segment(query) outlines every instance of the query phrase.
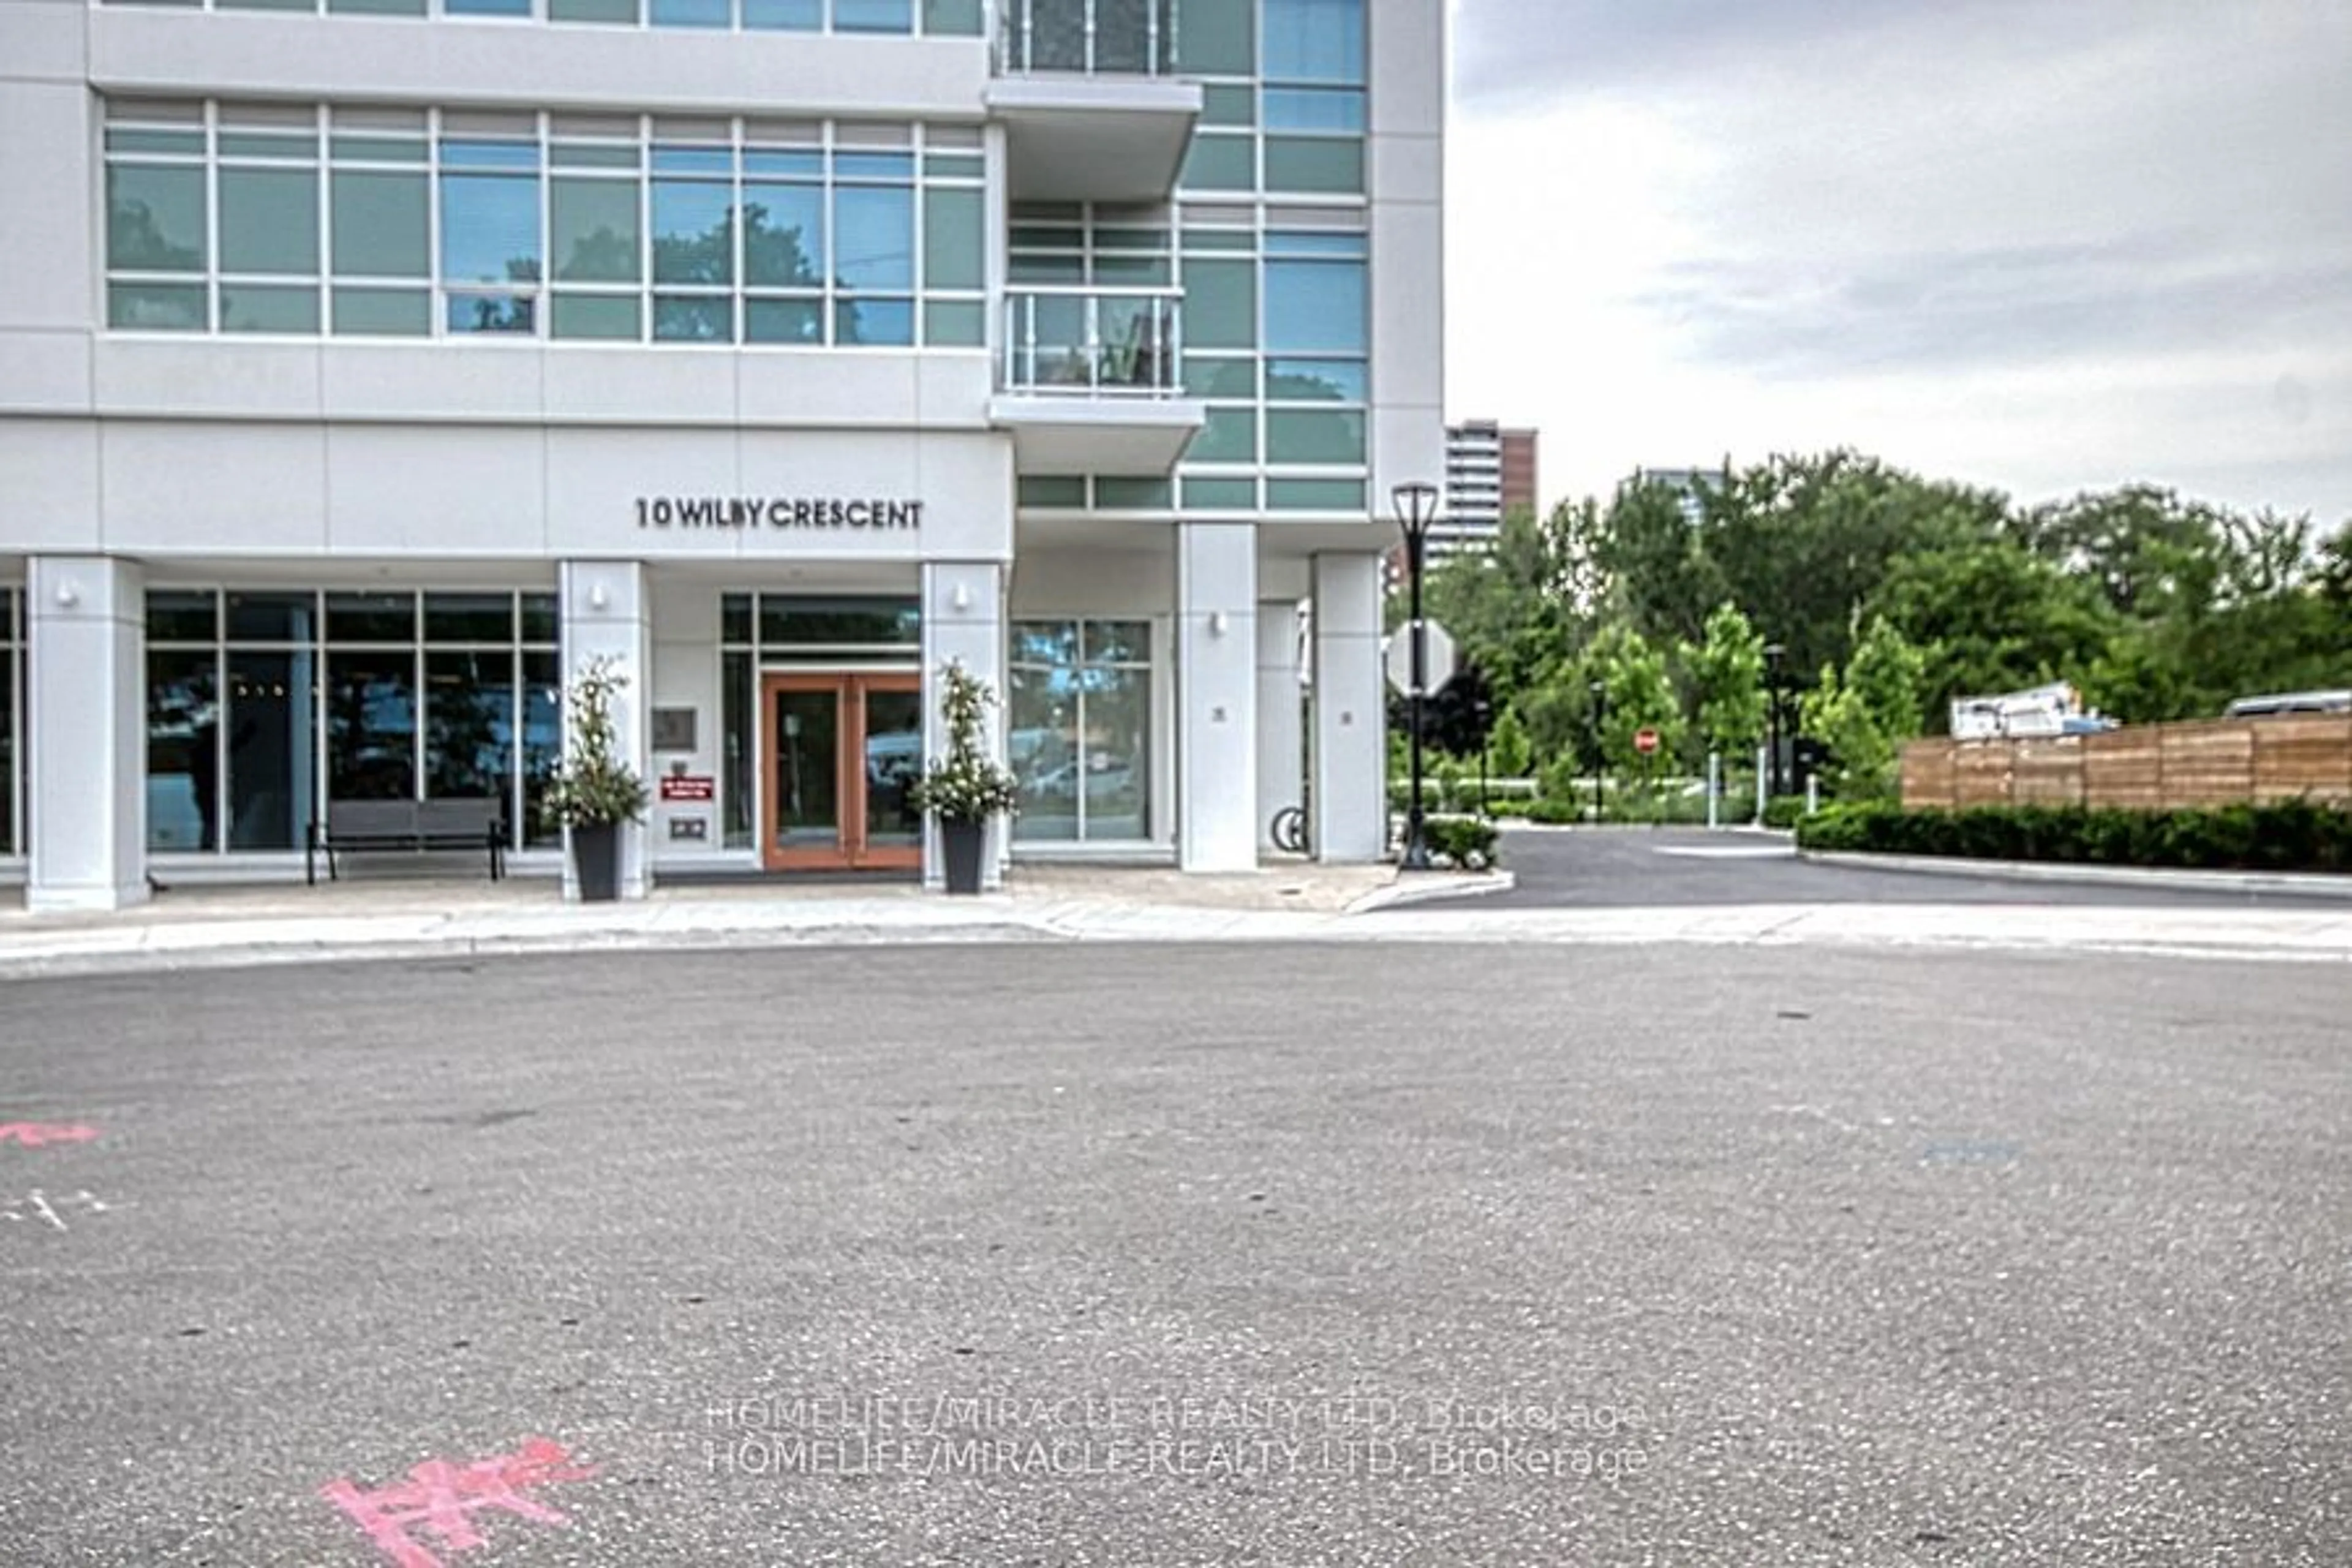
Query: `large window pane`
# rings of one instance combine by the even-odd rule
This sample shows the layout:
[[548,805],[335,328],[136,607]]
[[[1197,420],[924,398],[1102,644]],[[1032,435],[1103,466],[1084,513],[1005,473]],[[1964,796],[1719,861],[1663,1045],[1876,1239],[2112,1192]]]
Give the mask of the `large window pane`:
[[823,0],[742,0],[742,25],[749,29],[817,32],[823,27]]
[[722,681],[722,847],[732,849],[752,847],[754,741],[751,731],[751,655],[738,652],[725,654]]
[[1360,411],[1340,410],[1276,409],[1267,414],[1267,460],[1272,463],[1360,464],[1366,460],[1365,415]]
[[731,0],[651,0],[651,21],[656,26],[725,28],[731,25]]
[[331,234],[333,269],[339,277],[424,278],[429,274],[429,221],[425,176],[421,174],[336,171],[331,177]]
[[230,593],[227,597],[227,636],[231,641],[283,642],[309,642],[316,639],[316,597],[309,593]]
[[413,649],[330,652],[326,694],[329,793],[331,799],[407,799],[415,797],[416,696]]
[[846,33],[909,34],[913,29],[913,0],[834,0],[834,29]]
[[[1361,84],[1365,79],[1364,0],[1262,0],[1264,22],[1264,76],[1267,80]],[[1186,17],[1188,27],[1192,20],[1189,7]]]
[[1185,342],[1192,348],[1257,348],[1255,262],[1188,258],[1184,265],[1185,310]]
[[734,280],[734,241],[730,185],[717,182],[656,180],[652,195],[653,272],[655,282],[724,285]]
[[1268,191],[1321,194],[1360,194],[1364,188],[1364,143],[1357,138],[1297,138],[1268,136],[1265,143],[1265,186]]
[[980,190],[932,189],[925,193],[925,288],[936,289],[980,289],[984,283],[984,195]]
[[135,331],[204,331],[207,324],[206,289],[200,284],[182,285],[113,283],[108,289],[110,327]]
[[305,650],[231,650],[228,656],[228,847],[236,850],[285,850],[299,847],[307,823],[315,816],[315,749],[312,713],[314,654]]
[[527,847],[559,843],[561,835],[546,822],[542,808],[546,792],[561,759],[562,691],[558,652],[534,649],[523,652],[522,761],[525,793],[520,838]]
[[339,287],[333,289],[333,331],[341,335],[428,336],[431,330],[431,301],[426,290]]
[[408,593],[330,593],[326,605],[329,639],[337,642],[415,642],[416,635],[415,596]]
[[1249,76],[1255,74],[1255,0],[1184,0],[1181,9],[1181,25],[1178,31],[1180,69],[1186,75],[1214,76]]
[[156,851],[200,851],[217,847],[219,721],[216,650],[150,650],[147,658],[147,848]]
[[425,703],[425,794],[428,798],[488,798],[507,803],[511,800],[515,714],[514,655],[509,648],[494,651],[433,652],[426,655]]
[[554,278],[560,281],[597,282],[635,282],[641,276],[638,184],[634,181],[558,178],[551,183],[551,222]]
[[146,638],[151,642],[215,642],[218,637],[218,595],[210,590],[150,590],[146,595]]
[[1149,837],[1149,744],[1151,677],[1148,668],[1093,667],[1084,670],[1084,714],[1086,736],[1083,832],[1088,841],[1139,840]]
[[230,169],[220,171],[220,267],[226,272],[305,276],[318,273],[319,198],[318,176],[313,170]]
[[1069,668],[1037,668],[1014,665],[1008,673],[1008,762],[1022,784],[1020,807],[1013,825],[1015,838],[1032,841],[1066,841],[1077,837],[1077,792],[1072,787],[1079,748],[1077,703]]
[[577,295],[558,291],[552,302],[551,334],[558,339],[638,341],[642,336],[640,300],[636,295]]
[[514,600],[509,594],[426,594],[424,601],[425,636],[427,642],[459,642],[510,644],[514,637]]
[[824,190],[817,184],[751,182],[745,185],[743,199],[745,280],[753,287],[822,288],[826,262]]
[[1367,352],[1367,295],[1365,265],[1359,261],[1278,260],[1265,265],[1266,310],[1265,347],[1272,353],[1324,353],[1361,355]]
[[535,282],[541,275],[541,238],[539,222],[539,183],[536,178],[495,174],[467,174],[445,175],[442,184],[442,257],[445,279],[453,283]]
[[229,332],[315,334],[320,327],[320,300],[317,286],[282,287],[229,283],[222,286],[220,293],[220,331]]
[[887,597],[829,597],[762,595],[759,601],[759,637],[763,645],[772,649],[793,647],[848,647],[904,649],[920,645],[920,607],[916,600]]
[[905,346],[913,344],[913,300],[905,299],[888,300],[840,300],[836,310],[835,342],[841,345]]
[[205,170],[195,167],[114,166],[107,171],[109,200],[108,254],[109,266],[121,270],[198,272],[206,266]]
[[835,232],[838,239],[834,268],[839,284],[852,289],[910,289],[913,286],[913,193],[909,187],[850,187],[835,191]]

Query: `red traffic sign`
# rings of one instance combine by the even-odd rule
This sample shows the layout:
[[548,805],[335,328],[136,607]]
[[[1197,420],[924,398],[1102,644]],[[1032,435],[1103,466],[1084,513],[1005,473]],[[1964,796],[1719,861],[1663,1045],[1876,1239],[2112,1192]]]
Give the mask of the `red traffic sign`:
[[1633,742],[1636,752],[1645,756],[1654,753],[1658,750],[1660,736],[1654,729],[1644,728],[1635,732]]

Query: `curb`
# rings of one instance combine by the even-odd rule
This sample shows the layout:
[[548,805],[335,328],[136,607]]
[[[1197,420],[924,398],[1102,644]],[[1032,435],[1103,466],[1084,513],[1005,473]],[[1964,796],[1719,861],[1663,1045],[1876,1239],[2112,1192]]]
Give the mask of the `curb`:
[[2109,866],[1801,850],[1796,856],[1805,861],[1826,866],[1949,877],[2189,891],[2263,893],[2320,900],[2352,900],[2352,876],[2326,873],[2256,872]]
[[1342,913],[1351,916],[1401,907],[1480,897],[1511,891],[1517,886],[1515,874],[1506,869],[1494,872],[1464,876],[1450,872],[1432,873],[1427,879],[1403,880],[1402,872],[1399,880],[1362,895],[1346,906]]

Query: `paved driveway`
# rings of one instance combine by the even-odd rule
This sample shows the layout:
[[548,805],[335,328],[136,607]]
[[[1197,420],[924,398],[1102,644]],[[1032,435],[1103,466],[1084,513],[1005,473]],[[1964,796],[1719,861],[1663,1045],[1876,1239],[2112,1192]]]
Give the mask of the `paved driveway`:
[[2060,884],[1912,873],[1817,865],[1798,859],[1786,836],[1671,828],[1610,828],[1583,830],[1521,829],[1504,834],[1501,852],[1517,881],[1517,890],[1492,900],[1495,908],[1590,908],[1768,903],[2000,903],[2150,908],[2220,906],[2352,910],[2343,900],[2295,899],[2281,895]]
[[309,966],[0,984],[0,1563],[100,1568],[809,1564],[1459,1568],[1484,1564],[2342,1565],[2351,1510],[2352,1093],[2339,968],[1978,954],[1496,946],[928,946]]

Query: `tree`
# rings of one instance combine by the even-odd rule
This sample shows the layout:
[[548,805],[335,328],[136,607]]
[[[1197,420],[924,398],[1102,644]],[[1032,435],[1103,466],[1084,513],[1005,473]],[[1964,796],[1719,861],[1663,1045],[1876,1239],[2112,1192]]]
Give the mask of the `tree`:
[[1842,679],[1834,667],[1823,667],[1819,687],[1803,700],[1804,730],[1827,746],[1832,755],[1829,773],[1833,793],[1844,798],[1864,798],[1892,793],[1897,783],[1895,766],[1901,743],[1918,735],[1923,725],[1919,692],[1926,659],[1885,617],[1876,617],[1862,637]]
[[1496,722],[1491,737],[1491,753],[1494,769],[1499,776],[1509,778],[1527,776],[1532,763],[1532,750],[1528,731],[1514,707],[1505,706]]
[[2090,584],[2010,541],[1996,538],[1916,555],[1896,563],[1869,608],[1927,655],[1921,698],[1940,711],[1955,697],[2010,690],[2061,679],[2081,682],[2122,627],[2118,618]]
[[[1683,711],[1669,674],[1665,654],[1633,628],[1620,626],[1607,632],[1592,649],[1592,666],[1605,689],[1607,704],[1600,729],[1603,752],[1618,774],[1651,784],[1666,771],[1680,745],[1685,726]],[[1643,729],[1657,731],[1658,745],[1646,756],[1635,748],[1634,736]]]
[[1697,701],[1699,731],[1709,750],[1740,756],[1751,752],[1765,731],[1766,714],[1764,640],[1737,606],[1727,601],[1708,617],[1703,643],[1685,646],[1684,654]]

